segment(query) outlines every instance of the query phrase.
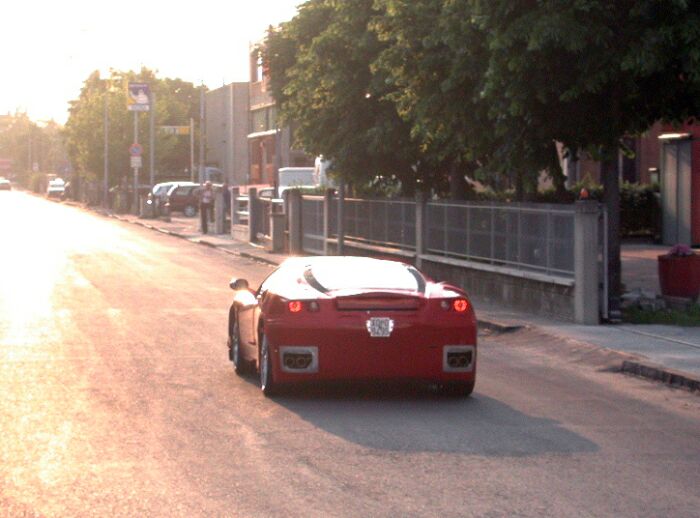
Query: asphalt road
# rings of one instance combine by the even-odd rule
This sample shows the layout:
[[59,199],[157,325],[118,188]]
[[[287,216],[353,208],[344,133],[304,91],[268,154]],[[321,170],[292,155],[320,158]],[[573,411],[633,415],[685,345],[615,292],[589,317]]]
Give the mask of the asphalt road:
[[481,338],[478,386],[470,399],[444,399],[421,390],[348,388],[300,392],[268,401],[260,393],[255,381],[236,378],[227,359],[225,344],[226,313],[231,295],[227,282],[233,274],[258,282],[271,268],[158,233],[17,192],[0,192],[0,516],[651,516],[697,516],[700,512],[700,397],[606,370],[606,353],[555,341],[534,331]]

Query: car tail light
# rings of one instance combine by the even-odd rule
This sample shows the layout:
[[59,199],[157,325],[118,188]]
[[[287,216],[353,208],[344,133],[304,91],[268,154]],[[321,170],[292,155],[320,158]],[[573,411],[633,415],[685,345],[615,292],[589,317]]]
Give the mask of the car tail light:
[[466,299],[462,298],[450,300],[445,300],[441,301],[441,307],[445,310],[449,310],[457,312],[462,313],[466,312],[469,308],[469,303]]
[[311,301],[291,301],[287,302],[287,309],[292,313],[299,313],[305,310],[311,312],[317,312],[321,309],[318,301],[313,300]]
[[452,304],[452,308],[457,312],[461,313],[466,312],[469,306],[468,301],[465,299],[455,299]]

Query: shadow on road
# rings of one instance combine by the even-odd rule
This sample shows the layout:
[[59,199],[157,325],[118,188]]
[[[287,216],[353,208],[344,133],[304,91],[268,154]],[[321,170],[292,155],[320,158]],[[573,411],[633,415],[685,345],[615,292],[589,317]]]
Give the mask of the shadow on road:
[[391,387],[359,387],[303,388],[275,399],[275,402],[317,427],[353,443],[366,447],[392,451],[461,453],[497,457],[517,457],[550,454],[591,453],[599,449],[595,443],[561,426],[554,420],[529,416],[497,400],[478,393],[478,387],[473,397],[463,399],[442,397],[421,388]]

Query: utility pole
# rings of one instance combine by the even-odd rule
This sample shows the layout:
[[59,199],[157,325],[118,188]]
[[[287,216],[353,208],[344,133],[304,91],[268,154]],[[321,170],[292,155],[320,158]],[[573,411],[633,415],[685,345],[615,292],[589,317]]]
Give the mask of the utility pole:
[[[139,195],[138,191],[139,179],[139,168],[137,165],[134,169],[134,190],[133,197],[135,210],[138,215],[139,209]],[[134,111],[134,144],[138,144],[138,111]]]
[[199,137],[199,183],[203,183],[205,180],[204,176],[205,166],[205,151],[204,138],[205,116],[205,100],[204,85],[202,81],[200,88],[200,121],[199,128],[200,132]]
[[155,136],[154,129],[155,117],[156,95],[152,90],[150,101],[150,121],[149,144],[149,162],[150,184],[152,187],[155,183]]
[[194,145],[194,118],[191,117],[190,120],[190,179],[193,183],[195,180],[195,168]]

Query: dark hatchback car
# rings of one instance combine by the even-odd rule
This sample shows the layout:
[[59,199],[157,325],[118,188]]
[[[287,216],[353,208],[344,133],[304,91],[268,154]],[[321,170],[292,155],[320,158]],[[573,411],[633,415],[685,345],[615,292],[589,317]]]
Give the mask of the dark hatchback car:
[[172,186],[168,192],[167,197],[170,207],[171,212],[182,212],[186,216],[191,217],[196,215],[198,211],[199,198],[198,196],[200,185],[192,182],[181,182]]

